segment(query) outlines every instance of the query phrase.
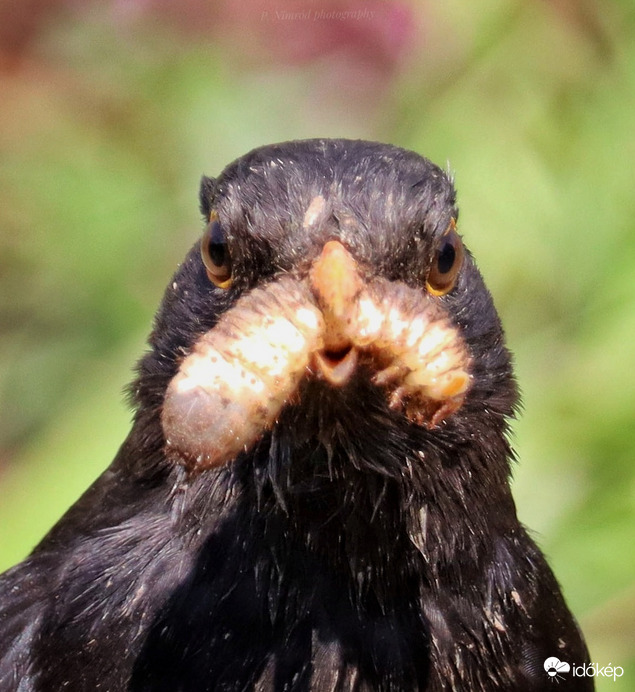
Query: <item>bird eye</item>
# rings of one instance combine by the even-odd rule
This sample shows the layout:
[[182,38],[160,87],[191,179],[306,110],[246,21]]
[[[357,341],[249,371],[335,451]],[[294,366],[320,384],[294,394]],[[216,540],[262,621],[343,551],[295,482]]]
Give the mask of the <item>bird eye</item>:
[[437,296],[442,296],[451,291],[455,284],[462,264],[464,251],[462,242],[456,231],[455,222],[453,218],[447,230],[441,238],[432,264],[427,277],[426,285],[429,292]]
[[216,212],[212,212],[201,242],[201,256],[209,278],[215,285],[221,288],[228,288],[232,282],[232,272],[231,259],[227,243],[226,234],[220,223]]

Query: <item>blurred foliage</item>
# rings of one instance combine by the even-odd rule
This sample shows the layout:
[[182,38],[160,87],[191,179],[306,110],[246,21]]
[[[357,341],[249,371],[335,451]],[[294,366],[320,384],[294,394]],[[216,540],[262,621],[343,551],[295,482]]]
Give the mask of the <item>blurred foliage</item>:
[[[477,258],[503,318],[524,396],[524,410],[514,430],[519,459],[514,488],[521,519],[535,531],[584,629],[595,661],[625,666],[628,674],[619,682],[598,681],[598,690],[633,690],[635,654],[635,591],[633,547],[635,531],[635,178],[635,6],[628,0],[489,1],[470,7],[456,0],[439,3],[249,0],[208,3],[186,0],[177,14],[167,1],[79,3],[36,1],[0,4],[0,405],[0,568],[20,560],[110,460],[128,431],[129,413],[120,400],[168,277],[200,231],[197,192],[200,174],[217,174],[225,164],[256,145],[310,136],[349,136],[389,141],[419,151],[454,172],[459,192],[460,229]],[[367,11],[365,16],[316,20],[319,11]]]

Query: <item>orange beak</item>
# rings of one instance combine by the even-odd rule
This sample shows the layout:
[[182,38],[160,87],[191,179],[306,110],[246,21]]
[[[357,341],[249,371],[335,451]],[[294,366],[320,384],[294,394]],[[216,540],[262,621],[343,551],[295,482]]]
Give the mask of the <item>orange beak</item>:
[[338,240],[331,240],[325,244],[320,255],[314,262],[310,275],[311,287],[319,306],[323,313],[325,325],[324,338],[324,348],[315,354],[315,362],[323,377],[333,385],[340,386],[349,379],[356,366],[358,357],[357,351],[345,333],[345,328],[356,299],[363,288],[363,282],[359,274],[357,262],[345,247]]

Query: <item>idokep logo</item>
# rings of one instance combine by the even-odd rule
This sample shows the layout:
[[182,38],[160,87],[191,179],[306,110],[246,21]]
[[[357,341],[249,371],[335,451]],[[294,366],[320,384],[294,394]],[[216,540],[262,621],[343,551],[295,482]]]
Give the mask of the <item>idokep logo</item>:
[[566,679],[569,674],[574,677],[608,677],[614,680],[623,676],[625,670],[620,666],[614,666],[610,663],[606,666],[601,667],[596,663],[591,663],[579,665],[569,663],[564,661],[560,661],[557,657],[550,657],[545,660],[543,665],[547,675],[552,682],[559,682]]
[[563,675],[565,673],[570,673],[571,667],[569,663],[560,661],[557,657],[548,657],[544,663],[544,668],[550,679],[557,681],[565,679]]

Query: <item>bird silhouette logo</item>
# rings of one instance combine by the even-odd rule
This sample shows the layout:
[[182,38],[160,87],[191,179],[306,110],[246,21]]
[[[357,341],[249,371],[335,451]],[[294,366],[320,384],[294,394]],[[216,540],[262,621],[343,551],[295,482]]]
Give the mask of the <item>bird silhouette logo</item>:
[[570,673],[571,667],[569,663],[562,661],[555,657],[548,657],[544,663],[544,668],[551,681],[559,682],[564,679],[562,673]]

